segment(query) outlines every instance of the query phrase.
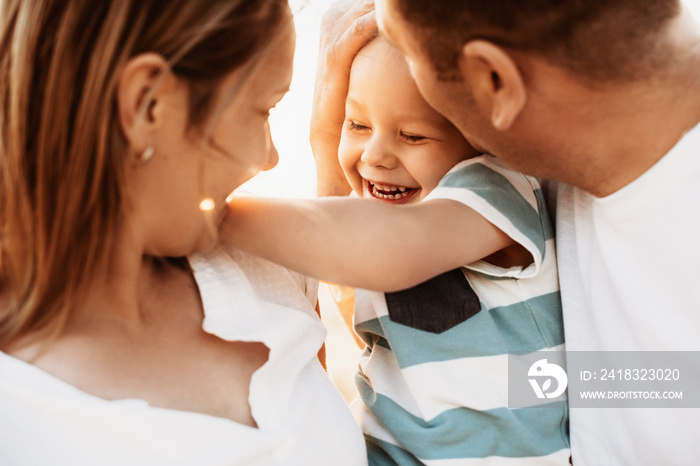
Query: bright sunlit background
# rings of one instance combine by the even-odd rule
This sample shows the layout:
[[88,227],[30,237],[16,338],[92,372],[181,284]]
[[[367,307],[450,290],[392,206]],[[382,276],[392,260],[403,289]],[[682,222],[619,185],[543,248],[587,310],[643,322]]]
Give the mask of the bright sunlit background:
[[320,18],[333,0],[290,0],[295,19],[297,38],[293,77],[290,91],[271,113],[270,121],[272,136],[279,154],[279,164],[272,170],[261,173],[247,184],[246,188],[257,194],[291,197],[314,197],[316,190],[316,172],[309,142],[309,120],[310,116],[320,31]]
[[[311,197],[315,195],[316,183],[315,168],[308,139],[310,110],[313,91],[321,16],[332,2],[328,0],[290,0],[295,16],[295,23],[297,30],[297,42],[294,66],[294,74],[290,91],[273,112],[270,120],[273,137],[280,156],[279,164],[275,169],[260,174],[247,186],[251,191],[260,194],[295,197]],[[700,22],[700,0],[683,0],[695,16]]]

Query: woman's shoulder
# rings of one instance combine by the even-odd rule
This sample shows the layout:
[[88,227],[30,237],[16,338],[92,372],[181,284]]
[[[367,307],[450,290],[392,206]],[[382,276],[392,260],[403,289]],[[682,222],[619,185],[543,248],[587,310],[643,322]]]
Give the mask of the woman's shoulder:
[[207,254],[197,254],[188,258],[201,291],[203,302],[209,293],[219,294],[224,286],[226,294],[235,295],[237,300],[245,302],[254,299],[301,311],[317,318],[315,310],[318,288],[318,281],[261,258],[226,245],[221,245]]

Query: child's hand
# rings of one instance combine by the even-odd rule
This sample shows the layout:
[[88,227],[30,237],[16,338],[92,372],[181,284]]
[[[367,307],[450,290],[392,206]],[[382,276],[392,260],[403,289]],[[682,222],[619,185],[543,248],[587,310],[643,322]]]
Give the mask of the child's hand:
[[325,13],[322,21],[320,46],[310,126],[310,139],[316,163],[318,175],[318,194],[323,195],[347,195],[351,191],[338,161],[338,147],[344,119],[345,99],[347,95],[350,69],[355,55],[364,44],[377,33],[377,27],[373,0],[337,0]]

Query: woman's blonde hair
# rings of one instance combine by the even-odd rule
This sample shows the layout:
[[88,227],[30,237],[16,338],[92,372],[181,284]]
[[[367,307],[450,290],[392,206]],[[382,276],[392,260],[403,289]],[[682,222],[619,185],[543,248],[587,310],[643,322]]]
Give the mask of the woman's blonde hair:
[[287,5],[286,0],[99,0],[1,0],[0,5],[0,293],[10,297],[10,305],[0,310],[0,349],[27,335],[56,335],[86,292],[90,280],[111,251],[124,211],[124,169],[130,150],[119,123],[116,102],[116,86],[120,70],[129,59],[145,51],[159,53],[170,63],[171,71],[189,84],[189,127],[200,128],[212,113],[212,98],[225,75],[248,62],[279,32]]

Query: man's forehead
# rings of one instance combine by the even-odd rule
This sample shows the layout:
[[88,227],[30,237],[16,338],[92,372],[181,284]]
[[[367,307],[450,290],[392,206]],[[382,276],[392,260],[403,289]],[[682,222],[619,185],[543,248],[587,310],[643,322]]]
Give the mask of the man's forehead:
[[384,34],[384,15],[386,14],[386,10],[388,6],[386,3],[386,0],[375,0],[374,4],[374,8],[377,13],[377,25],[380,33]]
[[[375,5],[377,22],[380,33],[389,39],[391,36],[391,27],[386,23],[390,23],[392,21],[387,21],[387,16],[391,16],[392,13],[396,12],[392,10],[397,7],[395,7],[390,0],[375,0]],[[387,26],[389,26],[389,31],[387,31]]]
[[401,49],[398,39],[396,29],[396,22],[398,18],[398,14],[397,7],[392,0],[375,0],[376,15],[379,32],[384,37],[391,43]]

